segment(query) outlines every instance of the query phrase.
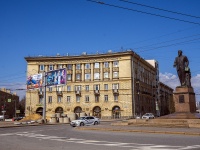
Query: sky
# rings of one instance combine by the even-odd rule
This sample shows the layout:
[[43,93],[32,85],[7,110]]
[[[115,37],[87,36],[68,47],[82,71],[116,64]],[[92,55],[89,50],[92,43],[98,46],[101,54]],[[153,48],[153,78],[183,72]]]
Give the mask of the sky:
[[61,56],[72,55],[79,55],[83,52],[87,52],[88,54],[105,53],[112,49],[113,53],[131,49],[145,59],[156,59],[159,63],[160,77],[160,81],[173,88],[180,85],[175,68],[173,68],[174,59],[178,54],[178,50],[182,49],[183,55],[187,56],[190,62],[189,65],[192,77],[191,79],[192,85],[196,94],[196,101],[200,101],[200,49],[200,0],[102,0],[98,1],[94,0],[0,0],[0,48],[1,54],[0,65],[1,69],[0,78],[0,88],[10,89],[14,94],[15,92],[22,98],[25,94],[26,90],[18,90],[21,89],[26,89],[26,62],[24,57],[41,55],[46,56],[55,56],[58,52]]

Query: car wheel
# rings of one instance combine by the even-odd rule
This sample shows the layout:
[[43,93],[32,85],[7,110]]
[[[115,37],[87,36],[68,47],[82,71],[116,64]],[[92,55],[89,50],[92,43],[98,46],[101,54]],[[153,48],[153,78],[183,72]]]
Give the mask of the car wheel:
[[80,126],[84,126],[84,123],[82,122],[81,121]]
[[95,120],[94,125],[98,125],[98,122],[96,121]]

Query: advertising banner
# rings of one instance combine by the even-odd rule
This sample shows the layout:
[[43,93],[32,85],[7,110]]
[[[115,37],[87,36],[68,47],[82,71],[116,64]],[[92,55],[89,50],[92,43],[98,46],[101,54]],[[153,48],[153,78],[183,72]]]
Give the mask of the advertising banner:
[[27,82],[27,89],[33,89],[42,87],[43,82],[42,81],[42,75],[43,77],[42,72],[41,74],[37,74],[29,76],[28,75]]
[[50,86],[59,85],[66,84],[66,70],[65,68],[63,69],[56,70],[48,72],[47,73],[47,84],[45,85]]

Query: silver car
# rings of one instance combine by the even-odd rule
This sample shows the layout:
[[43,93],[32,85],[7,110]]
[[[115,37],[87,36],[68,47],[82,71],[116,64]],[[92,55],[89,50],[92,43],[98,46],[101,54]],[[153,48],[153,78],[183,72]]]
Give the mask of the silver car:
[[151,113],[147,113],[143,115],[142,118],[143,119],[154,119],[156,117]]
[[81,117],[76,120],[71,121],[70,124],[72,127],[80,126],[89,125],[98,125],[100,123],[100,119],[92,116],[83,116],[85,117]]

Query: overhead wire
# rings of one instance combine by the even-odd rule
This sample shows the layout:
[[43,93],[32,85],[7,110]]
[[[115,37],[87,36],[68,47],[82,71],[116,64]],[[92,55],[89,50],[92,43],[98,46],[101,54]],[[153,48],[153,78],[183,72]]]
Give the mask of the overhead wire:
[[167,12],[176,14],[190,17],[194,18],[198,18],[199,20],[200,17],[198,16],[196,16],[192,15],[179,12],[169,10],[156,7],[152,6],[150,6],[143,4],[130,1],[126,0],[118,0],[120,1],[132,4],[140,6],[154,9]]
[[88,0],[86,1],[92,2],[103,5],[106,5],[112,7],[123,9],[136,12],[145,14],[159,17],[169,19],[183,22],[188,23],[199,25],[200,25],[200,23],[189,21],[185,20],[172,17],[170,17],[158,14],[151,13],[147,12],[134,9],[120,6],[112,4],[110,4],[100,1],[92,0]]

